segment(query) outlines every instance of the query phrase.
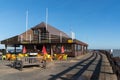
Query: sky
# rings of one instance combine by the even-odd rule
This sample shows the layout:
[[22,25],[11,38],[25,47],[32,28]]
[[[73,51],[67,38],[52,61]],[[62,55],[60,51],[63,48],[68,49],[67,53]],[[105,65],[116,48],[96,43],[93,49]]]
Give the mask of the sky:
[[[45,22],[46,20],[46,8],[48,8],[48,24],[49,24],[62,31],[63,31],[69,35],[71,30],[74,32],[75,32],[75,38],[84,42],[88,43],[90,49],[120,49],[120,0],[0,0],[0,41],[8,38],[22,33],[25,32],[26,28],[26,11],[28,11],[28,29],[29,29],[42,22]],[[4,48],[4,45],[0,45],[0,48]]]

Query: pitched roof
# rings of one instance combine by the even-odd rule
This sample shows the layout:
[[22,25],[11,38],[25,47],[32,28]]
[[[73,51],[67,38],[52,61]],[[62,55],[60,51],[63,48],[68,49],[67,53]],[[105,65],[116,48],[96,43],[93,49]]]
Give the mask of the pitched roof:
[[[70,38],[67,34],[62,31],[59,30],[48,24],[47,25],[47,31],[51,34],[60,36],[60,33],[63,37]],[[32,28],[32,29],[36,29],[45,27],[46,29],[46,23],[42,22],[41,23]]]
[[[59,30],[48,24],[47,25],[47,32],[49,32],[53,37],[59,37],[60,35],[61,34],[64,39],[65,43],[66,42],[70,39],[71,39],[67,34],[62,31]],[[21,34],[7,39],[1,41],[1,44],[20,44],[21,42],[19,41],[24,40],[22,41],[26,40],[26,32],[25,32]],[[36,29],[46,28],[46,23],[42,22],[41,23],[35,26],[29,30],[27,32],[28,35],[31,34],[32,37],[33,35],[33,30]],[[76,43],[82,45],[88,46],[89,45],[85,43],[76,39],[75,40],[74,38],[73,43]],[[29,37],[31,36],[27,36],[27,39],[29,39]],[[21,37],[22,37],[22,38],[21,39]],[[59,39],[60,38],[58,38],[58,39]],[[59,41],[58,40],[58,42],[59,42]]]
[[79,44],[83,45],[88,46],[88,44],[79,40],[75,39],[73,40],[78,44]]

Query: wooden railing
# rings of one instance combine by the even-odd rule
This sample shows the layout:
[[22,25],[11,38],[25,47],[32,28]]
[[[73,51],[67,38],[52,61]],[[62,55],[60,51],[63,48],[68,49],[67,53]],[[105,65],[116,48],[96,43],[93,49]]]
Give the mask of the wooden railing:
[[39,57],[25,57],[21,58],[21,59],[23,63],[23,65],[31,65],[40,64],[42,61],[43,60],[43,56]]
[[100,51],[105,54],[107,57],[109,61],[111,66],[112,66],[113,72],[114,73],[117,75],[118,80],[120,80],[120,65],[117,65],[119,64],[115,61],[117,60],[114,60],[114,59],[110,53],[110,52],[103,50]]

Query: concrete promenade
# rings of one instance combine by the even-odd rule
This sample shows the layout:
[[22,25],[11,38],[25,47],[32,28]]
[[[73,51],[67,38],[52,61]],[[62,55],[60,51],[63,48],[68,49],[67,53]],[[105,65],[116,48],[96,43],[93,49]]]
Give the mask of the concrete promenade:
[[103,54],[99,52],[93,52],[74,58],[72,58],[66,61],[53,61],[49,66],[47,69],[43,69],[38,67],[28,67],[23,69],[23,71],[20,71],[12,68],[8,66],[5,66],[10,62],[4,63],[7,61],[0,61],[0,80],[117,80],[117,78],[115,74],[113,72],[112,67],[111,67],[109,62],[106,56],[106,55]]

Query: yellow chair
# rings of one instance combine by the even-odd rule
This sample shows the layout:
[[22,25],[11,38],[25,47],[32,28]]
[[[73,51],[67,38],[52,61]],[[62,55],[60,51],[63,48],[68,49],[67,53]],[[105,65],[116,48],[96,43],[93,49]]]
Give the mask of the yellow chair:
[[67,54],[64,54],[63,56],[63,60],[67,60]]
[[16,60],[16,55],[14,54],[12,54],[10,60],[14,60],[12,61]]
[[28,54],[26,53],[25,52],[24,57],[28,57]]
[[9,53],[6,54],[6,59],[9,60],[11,59],[11,54]]
[[57,54],[53,54],[54,57],[53,57],[56,61],[57,59]]
[[2,60],[5,60],[6,59],[6,55],[2,55]]

